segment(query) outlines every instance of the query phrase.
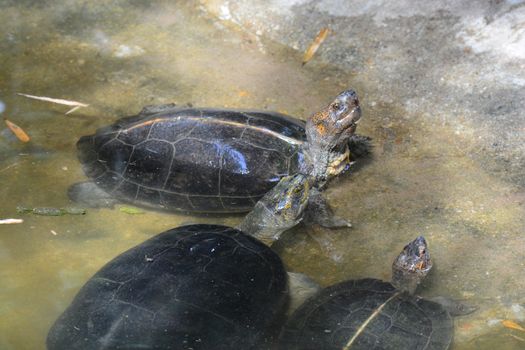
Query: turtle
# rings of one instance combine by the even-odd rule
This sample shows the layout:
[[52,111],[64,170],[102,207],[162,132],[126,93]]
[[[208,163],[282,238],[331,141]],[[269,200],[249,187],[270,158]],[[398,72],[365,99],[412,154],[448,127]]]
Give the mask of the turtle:
[[47,346],[49,350],[68,349],[143,348],[168,349],[247,349],[271,341],[275,329],[282,324],[283,318],[321,288],[306,275],[285,271],[281,259],[268,246],[284,231],[298,223],[309,198],[309,183],[304,175],[297,174],[286,178],[260,200],[252,215],[247,216],[236,228],[218,225],[200,224],[187,225],[164,232],[123,253],[102,267],[80,290],[70,305],[56,321],[48,333]]
[[425,299],[414,294],[418,285],[431,269],[432,263],[425,238],[420,236],[406,245],[392,265],[392,282],[387,282],[371,278],[347,281],[325,288],[304,302],[287,321],[279,337],[279,349],[287,350],[302,349],[330,350],[367,349],[387,349],[436,350],[448,349],[451,343],[453,334],[453,317],[472,313],[477,308],[443,297]]
[[[350,89],[342,92],[328,105],[310,117],[306,122],[277,112],[184,107],[180,107],[173,104],[146,107],[136,116],[123,118],[111,125],[99,129],[92,135],[81,137],[77,143],[78,157],[85,173],[106,196],[106,201],[111,205],[112,198],[137,205],[161,210],[200,213],[238,213],[250,211],[263,196],[285,177],[297,174],[307,175],[316,189],[322,190],[330,179],[344,172],[349,167],[349,144],[360,153],[367,139],[354,134],[357,124],[361,117],[361,110],[356,92]],[[78,199],[79,193],[92,195],[96,191],[86,183],[70,187],[70,197]]]
[[164,349],[248,349],[264,341],[265,332],[279,317],[287,301],[287,276],[279,256],[264,244],[234,228],[217,225],[196,224],[168,230],[119,255],[104,266],[82,287],[70,305],[57,320],[48,333],[47,346],[48,350],[63,349],[127,349],[131,348]]

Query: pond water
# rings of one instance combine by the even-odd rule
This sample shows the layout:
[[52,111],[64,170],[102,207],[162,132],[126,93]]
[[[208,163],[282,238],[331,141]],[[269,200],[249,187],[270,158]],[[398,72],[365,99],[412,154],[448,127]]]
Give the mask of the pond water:
[[[162,213],[148,210],[133,216],[119,209],[89,209],[85,216],[50,217],[16,213],[17,204],[32,207],[64,207],[71,204],[67,196],[68,186],[86,179],[77,160],[75,144],[78,138],[123,116],[135,114],[145,105],[173,102],[201,106],[277,110],[303,119],[332,100],[342,90],[352,86],[359,94],[364,113],[358,132],[373,138],[373,153],[331,184],[326,192],[338,215],[352,220],[353,228],[332,231],[298,225],[273,246],[290,270],[304,272],[324,286],[348,279],[370,277],[390,279],[390,263],[406,243],[421,233],[427,238],[436,267],[419,291],[426,296],[446,295],[478,306],[478,312],[456,319],[455,349],[525,349],[525,332],[504,327],[501,320],[511,320],[525,326],[524,189],[502,180],[495,169],[487,170],[477,158],[470,157],[475,138],[482,137],[448,125],[434,124],[424,116],[410,119],[395,101],[381,101],[381,97],[367,93],[366,76],[356,82],[352,74],[314,61],[302,68],[300,53],[239,30],[208,16],[196,2],[89,1],[74,0],[66,2],[3,1],[0,13],[0,99],[6,110],[1,115],[24,128],[32,140],[22,145],[4,126],[0,127],[0,218],[22,218],[23,224],[0,226],[0,349],[44,349],[47,331],[87,279],[114,256],[167,229],[186,223],[237,224],[243,216],[212,217]],[[65,116],[68,107],[24,98],[17,92],[79,101],[90,105]]]

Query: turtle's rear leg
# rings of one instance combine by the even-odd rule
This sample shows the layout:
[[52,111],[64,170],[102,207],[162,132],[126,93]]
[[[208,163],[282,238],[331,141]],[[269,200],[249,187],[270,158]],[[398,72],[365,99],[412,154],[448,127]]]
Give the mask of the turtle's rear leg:
[[304,216],[304,222],[307,224],[317,224],[323,227],[330,228],[337,228],[352,227],[351,223],[345,219],[334,215],[333,211],[324,197],[317,188],[311,188],[307,207]]
[[428,300],[435,302],[439,304],[448,311],[451,316],[462,316],[470,314],[476,311],[479,307],[465,303],[462,301],[453,299],[448,297],[439,296],[437,297],[428,298]]
[[78,203],[87,207],[92,208],[112,208],[119,202],[110,195],[101,189],[93,182],[80,182],[72,185],[68,190],[68,196],[73,202]]
[[301,273],[291,272],[287,272],[288,278],[288,282],[290,293],[290,301],[289,306],[287,312],[288,317],[300,306],[309,298],[320,291],[321,287],[314,281],[309,277]]

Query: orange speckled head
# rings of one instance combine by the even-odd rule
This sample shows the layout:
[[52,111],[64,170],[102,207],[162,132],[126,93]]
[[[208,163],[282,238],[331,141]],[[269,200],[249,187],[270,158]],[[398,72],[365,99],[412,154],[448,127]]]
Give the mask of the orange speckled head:
[[352,90],[345,90],[336,97],[333,102],[320,111],[314,114],[307,122],[307,133],[309,138],[308,142],[318,142],[324,144],[328,144],[339,143],[341,137],[349,137],[356,130],[356,124],[361,117],[361,111],[358,98],[356,92]]

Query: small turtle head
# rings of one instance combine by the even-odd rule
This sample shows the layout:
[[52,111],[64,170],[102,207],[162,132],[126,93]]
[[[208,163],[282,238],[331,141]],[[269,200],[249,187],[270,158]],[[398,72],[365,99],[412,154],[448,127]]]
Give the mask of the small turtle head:
[[402,251],[395,260],[392,266],[392,284],[399,290],[413,294],[420,283],[432,268],[432,263],[425,238],[423,236],[419,236],[413,241],[406,245]]
[[296,225],[302,220],[304,211],[307,205],[310,191],[310,179],[300,173],[293,176],[283,177],[278,184],[256,203],[254,208],[245,218],[238,227],[243,232],[250,234],[264,243],[270,245],[279,238],[280,234]]
[[296,174],[296,175],[283,178],[270,194],[271,198],[265,198],[270,205],[267,207],[273,212],[274,216],[284,223],[289,223],[291,228],[293,226],[302,219],[302,215],[308,203],[310,185],[307,177],[301,174]]
[[345,90],[337,96],[333,102],[328,107],[328,111],[331,123],[332,121],[335,128],[346,130],[350,128],[352,133],[354,132],[357,123],[361,117],[361,111],[358,98],[356,92],[352,90]]

